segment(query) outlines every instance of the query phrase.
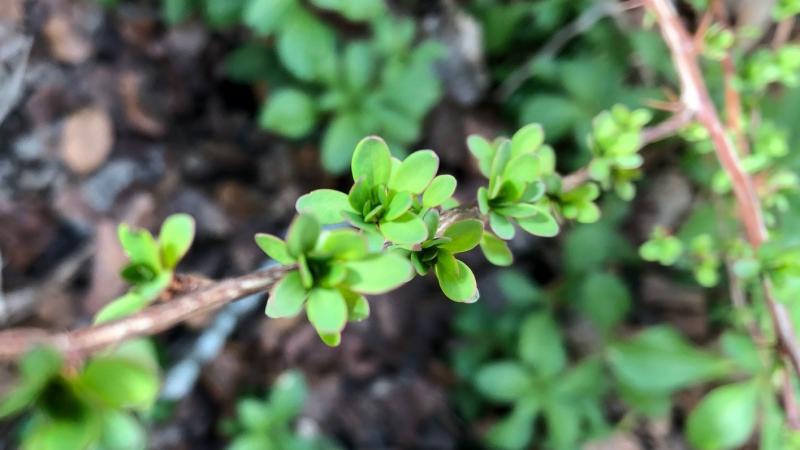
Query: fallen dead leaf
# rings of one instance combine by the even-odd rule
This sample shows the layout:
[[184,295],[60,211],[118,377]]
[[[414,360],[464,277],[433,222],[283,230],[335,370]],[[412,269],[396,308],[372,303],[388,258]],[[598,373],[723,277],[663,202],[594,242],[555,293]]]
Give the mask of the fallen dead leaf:
[[88,107],[74,113],[67,118],[62,134],[61,147],[61,154],[63,162],[74,172],[81,175],[89,174],[100,166],[107,158],[111,150],[113,142],[113,128],[111,120],[107,112],[99,108],[93,107]]
[[47,21],[44,26],[43,30],[49,44],[49,47],[54,58],[62,62],[74,64],[78,64],[87,60],[91,55],[93,51],[93,46],[86,36],[82,34],[68,16],[60,14],[53,14]]

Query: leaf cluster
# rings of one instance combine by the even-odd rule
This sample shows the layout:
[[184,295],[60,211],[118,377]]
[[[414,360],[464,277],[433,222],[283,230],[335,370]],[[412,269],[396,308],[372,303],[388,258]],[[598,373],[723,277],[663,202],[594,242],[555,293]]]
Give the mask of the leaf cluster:
[[194,238],[196,224],[190,215],[179,213],[167,217],[163,223],[157,239],[146,229],[133,229],[124,223],[118,227],[118,236],[124,251],[129,258],[129,262],[121,271],[121,277],[133,286],[127,293],[104,306],[95,316],[95,323],[111,321],[137,312],[151,303],[169,286],[173,279],[175,268],[188,251]]
[[159,391],[159,369],[152,345],[143,339],[124,343],[115,350],[97,355],[77,371],[68,369],[60,355],[51,349],[40,347],[29,352],[20,362],[20,379],[17,385],[0,404],[0,419],[27,412],[29,417],[21,438],[23,450],[59,450],[68,448],[78,450],[133,450],[146,448],[146,433],[133,413],[148,411],[153,404]]
[[297,371],[288,371],[278,377],[267,398],[243,398],[238,401],[236,407],[236,418],[224,424],[224,431],[231,436],[231,442],[228,446],[227,450],[274,450],[281,449],[304,450],[333,450],[338,448],[322,436],[302,436],[294,432],[292,424],[303,409],[307,396],[307,388],[303,375]]

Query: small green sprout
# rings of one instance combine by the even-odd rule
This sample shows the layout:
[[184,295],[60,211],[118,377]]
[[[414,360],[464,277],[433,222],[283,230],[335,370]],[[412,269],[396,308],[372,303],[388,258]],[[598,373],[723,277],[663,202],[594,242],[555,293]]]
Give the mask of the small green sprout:
[[721,263],[719,254],[713,237],[709,234],[704,233],[696,236],[690,241],[690,257],[692,261],[693,271],[695,278],[699,284],[705,287],[712,287],[717,285],[719,281],[719,268]]
[[477,301],[479,296],[475,276],[469,267],[461,261],[456,259],[454,255],[468,251],[476,247],[480,242],[484,231],[482,221],[471,219],[454,222],[444,229],[440,237],[436,237],[439,224],[439,214],[432,210],[426,214],[425,219],[428,229],[427,239],[420,245],[405,249],[417,273],[422,276],[426,275],[432,268],[444,294],[453,301],[471,303]]
[[561,213],[565,218],[575,220],[580,223],[593,223],[599,220],[601,213],[599,208],[595,201],[600,197],[600,189],[595,183],[589,182],[576,187],[572,190],[560,193],[558,197],[558,202]]
[[100,448],[106,450],[143,450],[146,446],[146,432],[132,413],[148,411],[153,404],[159,391],[159,370],[153,346],[146,340],[127,341],[115,350],[97,355],[91,359],[78,371],[67,369],[60,355],[53,350],[41,347],[30,351],[20,363],[20,382],[0,403],[0,419],[30,411],[28,424],[24,429],[22,439],[24,450],[59,450],[63,449],[86,450]]
[[590,148],[593,154],[593,158],[589,166],[590,177],[601,184],[604,189],[614,188],[615,192],[622,198],[626,200],[632,199],[635,194],[635,189],[632,182],[638,178],[643,159],[639,152],[642,143],[641,138],[642,129],[652,118],[650,111],[643,109],[631,110],[624,106],[619,104],[612,107],[611,111],[605,111],[596,116],[593,122],[592,132],[588,140]]
[[112,301],[99,311],[95,318],[96,323],[111,321],[134,313],[144,308],[157,298],[170,284],[173,278],[175,268],[188,251],[194,238],[195,230],[194,218],[186,214],[175,214],[168,217],[163,223],[157,241],[148,230],[132,229],[124,224],[119,225],[118,233],[121,244],[129,259],[128,264],[122,269],[121,276],[134,286],[126,294]]
[[428,230],[421,216],[424,211],[441,205],[450,199],[456,188],[456,179],[449,175],[436,175],[439,164],[438,156],[432,150],[421,150],[413,153],[402,161],[392,157],[386,143],[378,137],[371,137],[363,140],[356,146],[351,165],[354,183],[349,195],[329,189],[317,190],[303,196],[297,202],[297,212],[313,214],[324,224],[338,223],[346,219],[353,225],[370,234],[379,234],[392,243],[403,245],[420,244],[428,236]]
[[274,449],[333,450],[336,446],[323,437],[310,437],[300,436],[293,432],[291,425],[300,413],[307,399],[307,386],[301,373],[297,371],[287,371],[277,378],[267,399],[247,398],[238,401],[236,408],[237,414],[236,419],[223,424],[224,433],[232,436],[232,442],[228,445],[227,450],[270,450]]
[[305,307],[307,317],[325,343],[334,346],[339,344],[342,331],[348,321],[360,321],[369,316],[369,305],[363,294],[380,294],[393,290],[413,278],[413,269],[409,260],[394,251],[370,251],[368,241],[364,234],[350,229],[341,229],[321,232],[320,224],[314,216],[301,214],[296,217],[289,229],[286,241],[269,234],[257,234],[255,239],[260,248],[269,256],[281,264],[295,266],[271,289],[265,313],[272,318],[297,316]]
[[653,231],[649,240],[640,246],[639,251],[640,256],[646,261],[657,262],[665,266],[670,266],[676,263],[683,253],[683,243],[676,237],[668,234],[667,230],[662,227],[656,227]]
[[537,236],[552,237],[558,233],[559,226],[544,195],[545,191],[544,177],[553,173],[554,159],[552,148],[543,145],[544,133],[540,125],[527,125],[513,135],[512,139],[499,139],[492,143],[479,136],[470,136],[468,140],[469,149],[478,161],[480,171],[489,179],[489,186],[479,188],[477,199],[480,212],[489,217],[490,227],[497,236],[505,240],[511,239],[515,233],[515,223],[527,232]]

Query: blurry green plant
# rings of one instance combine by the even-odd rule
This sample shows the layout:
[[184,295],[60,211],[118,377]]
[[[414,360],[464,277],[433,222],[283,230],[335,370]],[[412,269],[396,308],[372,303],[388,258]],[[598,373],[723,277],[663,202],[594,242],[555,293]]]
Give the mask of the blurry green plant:
[[157,241],[148,230],[131,228],[124,224],[120,225],[118,231],[119,239],[124,251],[129,258],[128,264],[122,269],[121,276],[133,286],[127,293],[104,306],[95,316],[95,323],[111,321],[137,312],[151,303],[168,288],[173,279],[176,266],[188,251],[194,238],[195,228],[194,218],[186,214],[174,214],[164,220]]
[[236,418],[222,423],[222,431],[232,438],[227,450],[277,450],[281,449],[302,450],[334,450],[338,448],[333,442],[323,436],[302,436],[294,431],[292,424],[303,409],[307,396],[307,388],[303,375],[297,371],[288,371],[279,376],[266,399],[252,398],[240,399],[236,406]]
[[[356,143],[365,135],[381,134],[396,153],[401,154],[407,146],[420,138],[422,121],[429,111],[439,100],[441,93],[440,83],[433,71],[433,63],[443,54],[440,46],[429,40],[414,44],[415,27],[412,21],[380,14],[370,21],[371,39],[346,43],[342,51],[336,50],[332,36],[323,43],[309,44],[309,48],[326,48],[325,55],[311,56],[297,48],[288,49],[285,53],[303,61],[315,60],[321,66],[317,69],[294,70],[287,63],[287,56],[278,55],[292,74],[309,85],[304,87],[289,83],[272,93],[266,101],[260,114],[260,123],[264,128],[294,140],[308,136],[320,122],[327,123],[321,139],[321,155],[323,166],[332,173],[341,173],[346,169]],[[308,39],[309,33],[298,30],[298,36]]]
[[0,403],[0,419],[25,413],[25,423],[21,430],[21,448],[25,450],[142,450],[146,448],[147,435],[135,413],[147,412],[152,406],[160,389],[159,370],[152,345],[146,340],[127,341],[114,350],[97,354],[80,368],[68,367],[60,355],[51,349],[40,347],[28,353],[20,362],[19,382]]

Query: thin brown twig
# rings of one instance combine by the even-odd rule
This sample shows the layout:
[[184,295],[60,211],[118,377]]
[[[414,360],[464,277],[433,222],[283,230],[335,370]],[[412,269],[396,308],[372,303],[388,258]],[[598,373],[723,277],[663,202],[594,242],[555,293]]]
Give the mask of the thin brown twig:
[[[708,131],[721,165],[731,179],[735,197],[748,241],[754,249],[758,249],[768,238],[759,199],[756,194],[753,183],[749,175],[744,171],[735,148],[726,134],[716,109],[710,97],[698,64],[696,49],[689,34],[669,0],[647,0],[648,6],[654,13],[663,37],[670,50],[672,58],[680,79],[682,91],[682,100],[688,109],[694,113],[697,119]],[[800,350],[794,330],[786,308],[775,300],[769,280],[763,277],[762,282],[766,302],[779,342],[779,346],[790,360],[795,372],[800,373]]]
[[[0,331],[0,361],[16,359],[37,345],[49,346],[64,354],[68,360],[79,361],[96,351],[115,345],[132,338],[157,334],[175,326],[199,314],[210,312],[245,296],[270,290],[294,266],[279,266],[216,282],[191,276],[191,291],[172,299],[152,305],[137,313],[114,321],[65,332],[51,332],[45,329],[31,328],[18,328]],[[442,215],[440,230],[457,220],[479,217],[477,207],[462,207],[445,211]],[[182,281],[186,282],[190,279],[184,277]]]
[[168,302],[156,304],[128,317],[71,331],[55,333],[40,329],[13,329],[0,332],[0,360],[12,360],[19,357],[38,344],[51,347],[66,355],[68,359],[81,359],[91,353],[132,338],[155,334],[170,328],[197,314],[211,311],[242,297],[267,290],[273,286],[292,267],[280,266],[252,273],[239,277],[220,281],[207,288],[184,295]]

